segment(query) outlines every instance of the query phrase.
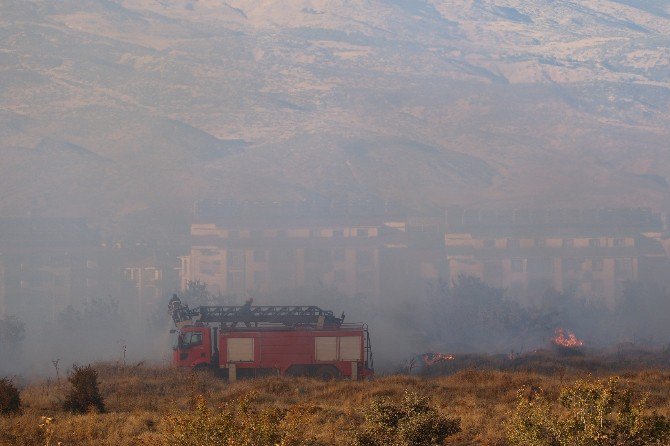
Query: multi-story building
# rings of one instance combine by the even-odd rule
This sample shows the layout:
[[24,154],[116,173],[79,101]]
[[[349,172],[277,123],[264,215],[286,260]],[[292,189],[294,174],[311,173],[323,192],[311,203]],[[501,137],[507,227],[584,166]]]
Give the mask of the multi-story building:
[[646,209],[501,211],[452,209],[447,212],[445,241],[450,277],[455,280],[460,274],[478,277],[490,284],[508,289],[510,294],[528,302],[533,302],[549,289],[560,291],[575,291],[578,295],[603,299],[612,304],[626,281],[639,279],[642,268],[666,257],[661,241],[662,223],[660,216]]
[[170,262],[165,258],[158,259],[155,255],[135,262],[127,262],[123,269],[123,275],[126,285],[121,293],[126,297],[126,303],[133,306],[134,315],[140,323],[167,300],[167,296],[178,290],[180,281],[179,270],[177,262]]
[[397,282],[402,283],[399,275],[435,278],[441,273],[443,260],[442,232],[440,219],[407,220],[385,209],[380,211],[370,207],[360,209],[346,208],[322,208],[314,205],[296,204],[292,205],[246,205],[242,206],[220,205],[217,217],[206,213],[199,214],[200,221],[191,225],[192,244],[190,254],[182,258],[182,289],[190,279],[207,283],[212,292],[242,297],[251,293],[269,293],[276,290],[313,285],[334,286],[349,295],[362,294],[376,298],[383,294],[382,278],[395,278]]

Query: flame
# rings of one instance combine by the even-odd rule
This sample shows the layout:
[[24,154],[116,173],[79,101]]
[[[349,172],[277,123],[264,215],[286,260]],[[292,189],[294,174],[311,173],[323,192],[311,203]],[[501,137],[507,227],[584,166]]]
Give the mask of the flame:
[[552,339],[553,343],[558,346],[568,348],[575,348],[580,347],[584,345],[584,341],[577,338],[576,335],[568,330],[564,330],[563,328],[557,328],[555,331],[555,335]]
[[426,353],[421,356],[423,361],[426,365],[431,366],[439,362],[446,361],[454,360],[455,358],[453,355],[440,353]]

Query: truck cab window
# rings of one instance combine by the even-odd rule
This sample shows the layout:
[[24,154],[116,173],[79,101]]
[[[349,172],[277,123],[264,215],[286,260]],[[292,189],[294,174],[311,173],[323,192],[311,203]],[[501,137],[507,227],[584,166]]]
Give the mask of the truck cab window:
[[191,333],[190,343],[190,346],[194,346],[201,345],[202,343],[202,333],[198,332],[196,333]]
[[189,348],[198,345],[202,345],[202,333],[198,332],[189,332],[182,335],[180,339],[180,345],[184,348]]

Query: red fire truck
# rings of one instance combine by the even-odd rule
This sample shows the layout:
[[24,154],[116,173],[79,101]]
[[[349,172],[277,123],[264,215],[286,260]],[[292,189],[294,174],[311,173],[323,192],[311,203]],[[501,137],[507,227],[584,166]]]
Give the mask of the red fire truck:
[[198,369],[213,369],[232,380],[242,377],[252,377],[269,375],[310,376],[326,379],[347,378],[354,380],[363,379],[373,376],[373,361],[369,333],[366,324],[344,324],[344,316],[337,318],[333,313],[314,306],[251,306],[251,301],[242,306],[202,306],[191,309],[175,295],[170,302],[170,313],[175,324],[174,362],[177,366]]

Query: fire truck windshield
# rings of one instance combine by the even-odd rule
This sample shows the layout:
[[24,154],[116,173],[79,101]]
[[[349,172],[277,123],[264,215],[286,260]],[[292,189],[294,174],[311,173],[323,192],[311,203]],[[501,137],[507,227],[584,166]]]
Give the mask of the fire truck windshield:
[[174,345],[174,349],[187,349],[197,345],[201,345],[203,341],[203,336],[202,332],[187,332],[183,333],[180,333],[176,340],[176,345]]

